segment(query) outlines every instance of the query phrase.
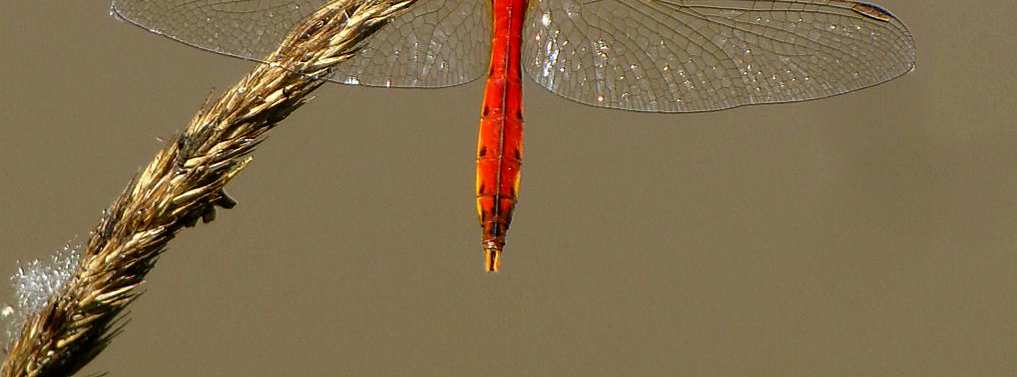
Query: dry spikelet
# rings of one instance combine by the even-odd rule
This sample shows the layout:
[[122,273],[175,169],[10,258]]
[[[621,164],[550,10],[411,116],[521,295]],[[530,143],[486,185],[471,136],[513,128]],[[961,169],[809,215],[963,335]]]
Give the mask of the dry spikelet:
[[223,187],[250,162],[250,154],[270,129],[303,104],[307,95],[324,82],[313,78],[327,76],[334,65],[350,58],[365,39],[387,23],[390,18],[413,4],[416,0],[338,0],[329,3],[296,26],[276,51],[266,60],[273,63],[260,65],[213,103],[207,105],[197,113],[182,133],[164,147],[139,175],[133,178],[123,192],[104,213],[83,249],[75,274],[42,309],[25,318],[18,337],[13,340],[0,372],[1,376],[64,376],[74,374],[100,353],[123,328],[125,322],[120,314],[140,293],[138,288],[169,242],[181,228],[193,225],[200,219],[206,222],[213,220],[215,207],[230,208],[237,204],[224,193]]

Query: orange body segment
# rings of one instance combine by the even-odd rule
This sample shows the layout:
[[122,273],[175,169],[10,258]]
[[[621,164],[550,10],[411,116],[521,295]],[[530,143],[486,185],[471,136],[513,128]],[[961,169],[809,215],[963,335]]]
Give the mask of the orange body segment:
[[493,20],[490,70],[486,85],[479,132],[477,152],[476,192],[477,208],[482,230],[482,245],[487,272],[500,270],[502,251],[514,208],[517,202],[523,150],[523,134],[521,68],[520,61],[523,23],[528,0],[492,0],[492,10]]

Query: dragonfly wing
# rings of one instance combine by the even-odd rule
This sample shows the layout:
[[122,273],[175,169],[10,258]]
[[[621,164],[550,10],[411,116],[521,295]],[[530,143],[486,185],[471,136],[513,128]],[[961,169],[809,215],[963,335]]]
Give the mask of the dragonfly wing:
[[462,84],[476,79],[485,73],[489,59],[490,43],[490,2],[471,0],[418,0],[407,13],[399,16],[366,41],[367,45],[351,59],[337,66],[332,80],[348,84],[401,87],[444,87]]
[[[485,71],[489,42],[489,5],[485,1],[419,0],[410,9],[373,35],[356,56],[340,65],[330,80],[348,84],[402,87],[441,87],[462,84],[480,77]],[[260,62],[278,47],[289,31],[301,20],[325,4],[329,0],[113,0],[111,10],[113,15],[155,33],[198,48],[221,54]]]
[[905,25],[883,8],[867,3],[830,0],[793,0],[771,1],[729,0],[534,0],[527,14],[523,63],[531,78],[556,94],[592,106],[656,112],[688,112],[716,110],[750,104],[800,101],[836,95],[885,82],[913,70],[916,58],[913,38]]
[[278,0],[112,0],[111,13],[117,17],[155,33],[198,48],[225,55],[252,60],[261,61],[278,46],[292,27],[299,21],[327,2],[326,0],[306,1]]

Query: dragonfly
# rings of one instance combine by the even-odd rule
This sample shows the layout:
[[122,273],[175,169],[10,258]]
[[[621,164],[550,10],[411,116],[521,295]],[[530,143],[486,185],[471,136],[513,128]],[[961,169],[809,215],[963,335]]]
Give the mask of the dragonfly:
[[[914,39],[907,27],[887,9],[870,2],[833,0],[420,0],[372,36],[354,57],[338,66],[327,79],[342,84],[381,87],[441,88],[462,85],[487,75],[482,104],[476,156],[475,200],[482,233],[481,247],[486,271],[500,271],[507,232],[518,200],[523,152],[522,80],[523,72],[538,85],[562,97],[594,107],[647,112],[671,113],[713,111],[746,105],[803,101],[843,94],[889,81],[914,70],[916,58]],[[211,52],[261,62],[273,51],[296,23],[325,4],[329,0],[113,0],[110,12],[121,19],[168,38]]]

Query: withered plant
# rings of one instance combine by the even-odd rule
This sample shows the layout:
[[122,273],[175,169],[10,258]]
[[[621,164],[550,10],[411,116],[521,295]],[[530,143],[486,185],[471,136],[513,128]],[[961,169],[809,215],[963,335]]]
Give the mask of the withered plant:
[[298,24],[275,52],[265,59],[271,64],[261,64],[215,101],[207,101],[182,132],[162,148],[148,165],[128,183],[126,188],[106,211],[80,251],[79,262],[73,274],[39,311],[24,314],[18,334],[10,343],[0,376],[66,376],[75,373],[96,357],[123,328],[123,310],[141,294],[139,287],[171,240],[182,228],[213,220],[216,207],[231,208],[236,204],[222,190],[251,160],[250,154],[267,136],[268,131],[305,103],[308,95],[322,84],[334,66],[352,57],[367,38],[417,0],[337,0],[329,3]]

